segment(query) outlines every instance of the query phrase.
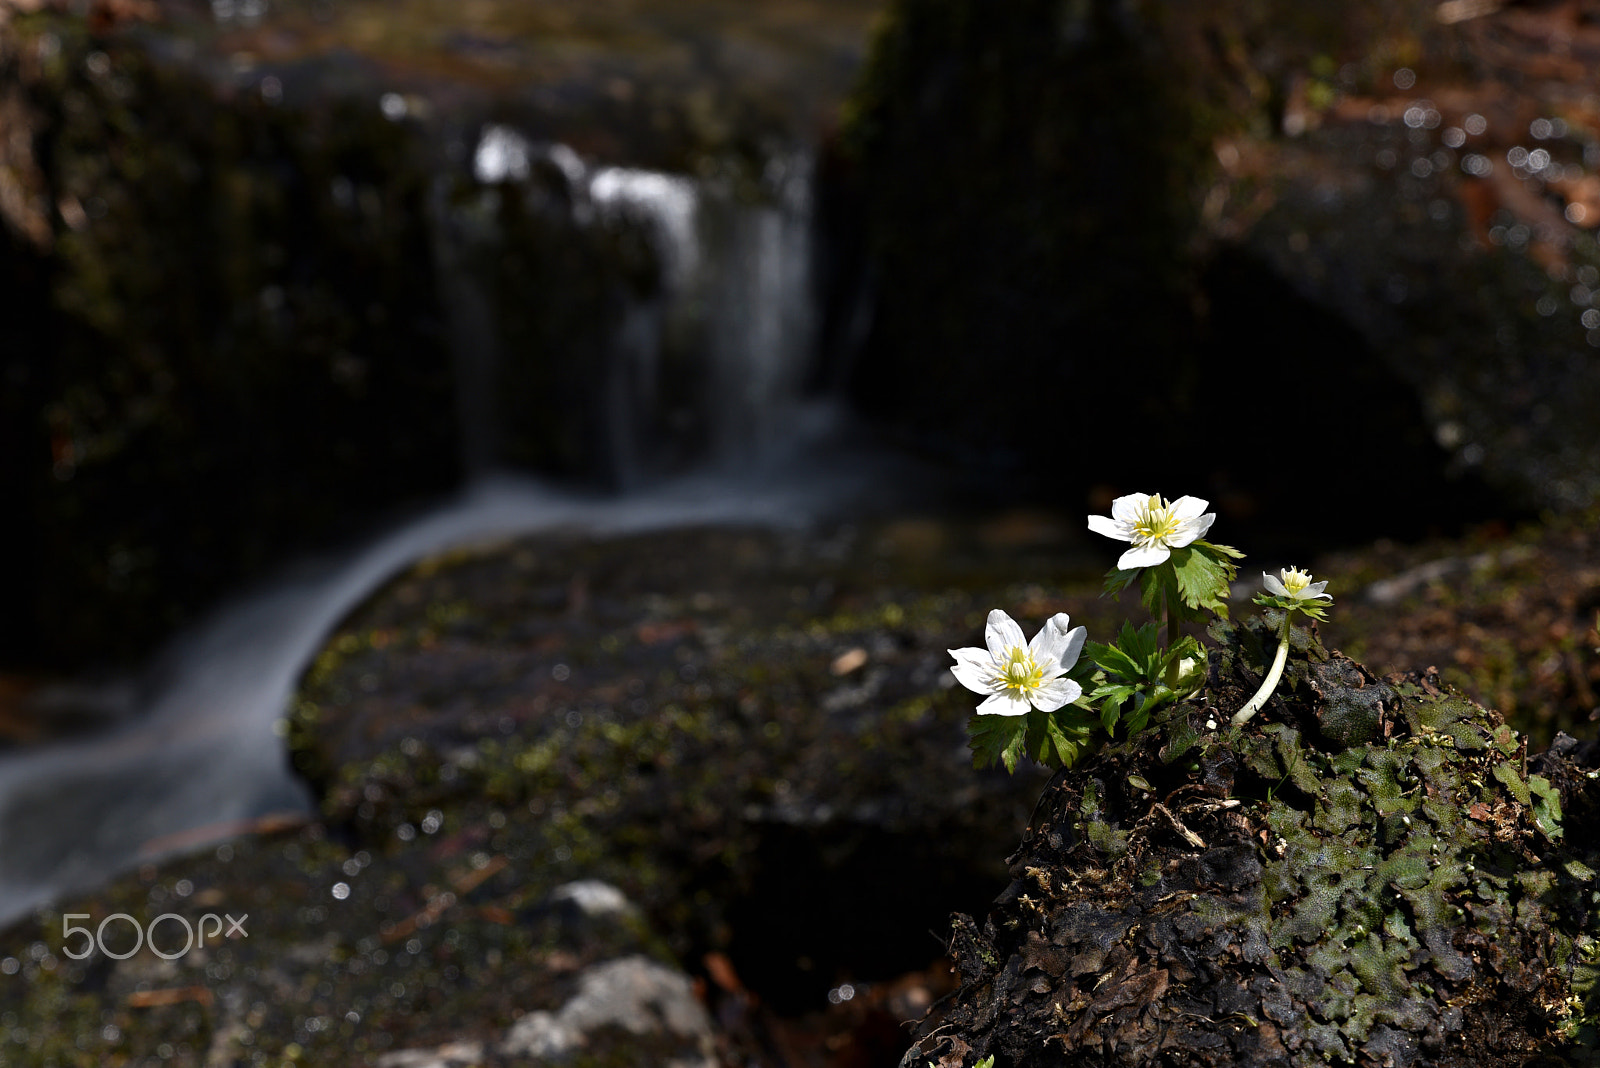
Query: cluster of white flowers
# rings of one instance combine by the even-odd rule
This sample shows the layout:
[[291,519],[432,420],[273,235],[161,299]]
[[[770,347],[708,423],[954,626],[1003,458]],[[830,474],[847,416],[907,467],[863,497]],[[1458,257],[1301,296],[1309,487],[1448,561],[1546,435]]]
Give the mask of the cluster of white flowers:
[[[1070,628],[1066,613],[1055,614],[1029,643],[1017,623],[1005,612],[997,608],[988,615],[985,649],[974,647],[948,650],[956,662],[951,670],[956,679],[969,690],[987,695],[976,712],[1009,716],[1025,715],[1031,708],[1050,713],[1081,697],[1082,685],[1067,676],[1077,663],[1087,635],[1085,627]],[[1187,495],[1168,502],[1158,494],[1134,493],[1113,500],[1110,516],[1089,515],[1088,529],[1131,545],[1117,561],[1117,568],[1124,571],[1163,564],[1169,560],[1173,551],[1193,544],[1208,532],[1217,516],[1206,511],[1208,501]],[[1313,582],[1309,573],[1292,567],[1283,569],[1277,577],[1263,573],[1264,586],[1272,595],[1301,604],[1331,600],[1324,591],[1328,581]],[[1272,683],[1283,666],[1276,663]]]

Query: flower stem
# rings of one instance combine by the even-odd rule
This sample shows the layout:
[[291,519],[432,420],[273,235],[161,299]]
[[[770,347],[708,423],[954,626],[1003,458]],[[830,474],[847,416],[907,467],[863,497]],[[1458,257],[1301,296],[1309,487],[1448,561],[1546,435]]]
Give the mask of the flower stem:
[[1271,667],[1262,685],[1253,697],[1232,717],[1231,724],[1236,727],[1241,726],[1250,720],[1265,704],[1272,694],[1281,677],[1285,665],[1290,642],[1286,618],[1282,635]]

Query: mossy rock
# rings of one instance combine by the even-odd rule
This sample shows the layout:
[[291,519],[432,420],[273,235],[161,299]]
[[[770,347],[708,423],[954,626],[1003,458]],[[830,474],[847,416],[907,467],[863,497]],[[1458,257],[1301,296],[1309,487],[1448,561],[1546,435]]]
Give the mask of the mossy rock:
[[1205,696],[1174,708],[1144,735],[1116,743],[1051,781],[1010,862],[1013,879],[981,923],[957,915],[952,949],[964,983],[924,1021],[904,1066],[955,1066],[993,1053],[996,1065],[1314,1065],[1328,1061],[1405,1066],[1588,1063],[1595,1040],[1594,852],[1588,823],[1593,790],[1571,741],[1529,765],[1524,744],[1496,715],[1420,674],[1379,679],[1300,632],[1280,694],[1243,729],[1229,729],[1229,717],[1257,686],[1273,632],[1261,621],[1220,628]]
[[540,818],[573,877],[592,871],[628,892],[689,960],[709,948],[729,953],[752,988],[781,1003],[812,1004],[837,982],[921,966],[953,897],[977,905],[1004,868],[995,845],[1019,826],[1044,778],[972,773],[964,732],[971,695],[944,684],[949,648],[965,643],[995,603],[1016,601],[1018,579],[1040,577],[1029,616],[1094,602],[1092,581],[1069,607],[1055,582],[1066,576],[1024,549],[989,555],[982,572],[968,571],[963,548],[947,539],[932,561],[894,545],[895,538],[941,537],[936,526],[890,525],[804,534],[702,529],[602,540],[558,534],[428,561],[390,584],[347,622],[307,673],[288,725],[291,759],[321,800],[323,818],[361,840],[390,838],[398,826],[481,799]]

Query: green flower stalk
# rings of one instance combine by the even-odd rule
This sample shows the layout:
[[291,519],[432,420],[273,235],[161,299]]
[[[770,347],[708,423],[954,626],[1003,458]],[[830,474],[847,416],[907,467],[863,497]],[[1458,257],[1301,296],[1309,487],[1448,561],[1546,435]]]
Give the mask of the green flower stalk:
[[1282,570],[1279,578],[1263,573],[1263,580],[1268,592],[1256,598],[1256,604],[1281,609],[1284,613],[1280,629],[1279,642],[1273,662],[1264,681],[1256,693],[1231,719],[1232,726],[1239,727],[1248,722],[1269,700],[1281,679],[1289,651],[1291,619],[1296,611],[1319,621],[1326,621],[1325,609],[1332,604],[1331,597],[1324,592],[1328,580],[1313,583],[1308,572],[1291,567]]

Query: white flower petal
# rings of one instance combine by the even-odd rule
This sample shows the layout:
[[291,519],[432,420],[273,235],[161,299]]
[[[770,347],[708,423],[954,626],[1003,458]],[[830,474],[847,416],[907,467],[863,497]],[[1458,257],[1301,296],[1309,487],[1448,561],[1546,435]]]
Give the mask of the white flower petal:
[[1012,648],[1026,646],[1026,639],[1019,625],[1004,610],[994,609],[988,616],[985,634],[987,646],[994,660],[998,662],[1003,661]]
[[1082,694],[1082,688],[1076,681],[1064,678],[1058,678],[1042,685],[1033,691],[1030,697],[1033,707],[1045,712],[1051,712],[1077,699]]
[[1136,546],[1124,552],[1118,561],[1117,568],[1125,570],[1160,564],[1170,558],[1170,550],[1164,545],[1157,544],[1146,546]]
[[1030,709],[1029,702],[1013,696],[1008,693],[1003,692],[994,694],[980,704],[976,710],[978,714],[989,714],[1011,716],[1025,715]]
[[[1057,613],[1049,619],[1030,643],[1028,648],[1042,668],[1046,659],[1059,664],[1066,644],[1069,627],[1069,616],[1065,613]],[[1045,674],[1051,674],[1050,668],[1045,668]]]
[[950,669],[955,678],[967,689],[980,693],[990,693],[994,690],[993,681],[995,671],[992,659],[986,650],[970,647],[958,650],[947,650],[958,661]]
[[1200,532],[1192,525],[1186,525],[1177,528],[1163,538],[1162,542],[1170,548],[1181,548],[1187,546],[1200,536]]
[[1130,527],[1136,522],[1152,495],[1141,493],[1135,493],[1116,498],[1112,504],[1112,518],[1121,525]]
[[1217,517],[1215,513],[1207,513],[1200,516],[1194,521],[1195,525],[1195,538],[1202,538],[1206,535],[1214,523]]
[[1270,594],[1280,597],[1285,597],[1290,596],[1288,591],[1280,579],[1267,573],[1263,573],[1263,581],[1264,585]]
[[1075,665],[1078,660],[1086,640],[1086,627],[1080,626],[1067,633],[1065,646],[1058,659],[1062,671],[1070,671]]
[[1088,528],[1094,532],[1120,541],[1132,541],[1132,536],[1130,525],[1123,523],[1119,523],[1114,519],[1098,515],[1090,515],[1088,519]]
[[1329,580],[1324,580],[1313,583],[1308,586],[1302,596],[1306,598],[1324,597],[1328,596],[1323,592],[1326,588]]
[[1208,505],[1208,501],[1190,496],[1184,496],[1171,503],[1171,511],[1175,518],[1182,520],[1191,520],[1200,518]]

